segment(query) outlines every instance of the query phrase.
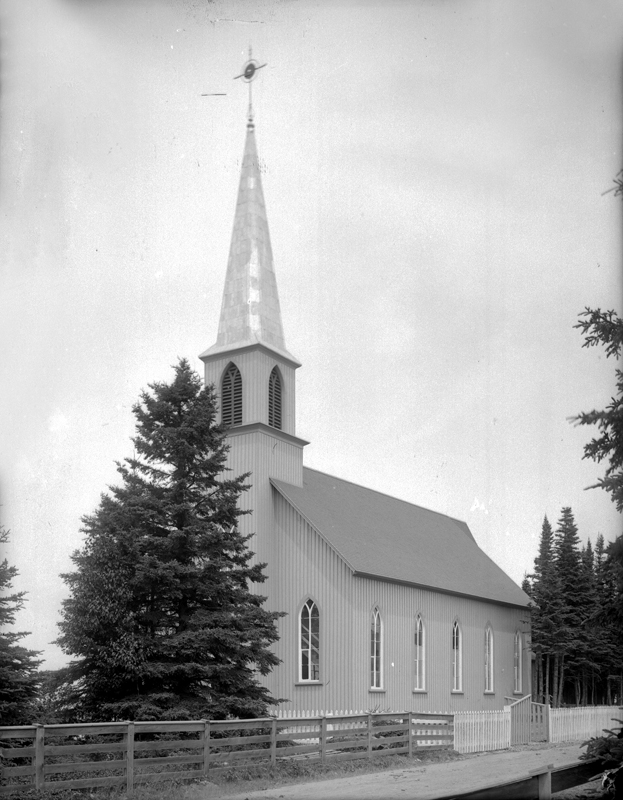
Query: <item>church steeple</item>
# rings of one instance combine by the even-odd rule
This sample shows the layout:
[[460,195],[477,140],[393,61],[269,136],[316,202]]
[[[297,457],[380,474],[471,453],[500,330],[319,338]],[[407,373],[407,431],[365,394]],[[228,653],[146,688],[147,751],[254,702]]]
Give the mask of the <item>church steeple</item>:
[[216,344],[203,353],[202,357],[231,349],[256,344],[262,344],[295,361],[286,349],[265,204],[261,179],[261,172],[257,150],[252,112],[250,106],[239,186]]
[[[243,503],[252,511],[255,520],[271,515],[272,492],[270,479],[274,478],[301,486],[303,479],[303,448],[308,443],[295,435],[296,386],[295,373],[300,364],[286,349],[256,143],[250,96],[249,109],[243,157],[216,344],[200,355],[205,365],[205,383],[215,387],[219,404],[220,422],[226,427],[229,447],[227,466],[235,474],[252,473],[251,488],[245,495]],[[257,70],[263,67],[250,59],[239,77],[250,84]],[[247,516],[244,523],[246,532],[251,534],[259,523]],[[267,544],[258,541],[256,551],[261,560],[269,560],[263,549]]]
[[304,442],[295,437],[295,370],[301,365],[286,349],[261,177],[261,172],[255,138],[255,128],[250,104],[247,129],[217,337],[216,343],[199,356],[205,363],[205,381],[216,386],[219,399],[221,422],[230,429],[230,436],[238,437],[251,426],[259,425],[284,438],[300,450]]

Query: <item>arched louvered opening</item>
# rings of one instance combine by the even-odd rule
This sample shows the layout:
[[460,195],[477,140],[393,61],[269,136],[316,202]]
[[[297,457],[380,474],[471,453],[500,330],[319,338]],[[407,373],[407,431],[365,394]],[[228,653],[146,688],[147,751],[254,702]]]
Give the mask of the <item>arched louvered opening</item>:
[[242,424],[242,379],[240,371],[232,362],[228,367],[223,377],[221,395],[221,408],[222,424],[227,427],[237,426]]
[[415,633],[414,640],[415,648],[414,671],[414,690],[425,690],[425,650],[424,629],[422,617],[418,614],[415,621]]
[[462,633],[458,621],[454,621],[452,632],[452,691],[457,692],[462,692]]
[[493,655],[493,632],[490,626],[485,627],[485,652],[484,656],[485,676],[485,692],[494,692]]
[[371,647],[370,678],[370,684],[371,688],[376,689],[382,688],[383,673],[382,664],[382,622],[379,609],[375,608],[372,612],[371,619],[370,641]]
[[320,681],[319,662],[319,651],[320,647],[319,636],[319,609],[313,600],[308,599],[301,610],[300,617],[300,681]]
[[269,378],[269,396],[268,421],[270,426],[278,429],[282,429],[282,383],[278,368],[274,366]]

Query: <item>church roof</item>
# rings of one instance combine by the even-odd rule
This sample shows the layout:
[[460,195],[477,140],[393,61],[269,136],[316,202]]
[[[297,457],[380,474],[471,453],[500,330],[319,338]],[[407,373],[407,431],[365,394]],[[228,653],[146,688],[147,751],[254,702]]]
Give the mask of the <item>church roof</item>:
[[286,350],[265,205],[262,187],[260,167],[255,138],[254,124],[250,113],[247,130],[240,179],[217,338],[216,344],[201,355],[206,356],[257,343],[263,344],[295,360]]
[[517,606],[528,606],[529,598],[477,545],[466,523],[338,478],[304,467],[303,487],[299,487],[277,480],[270,481],[278,491],[341,556],[356,574],[429,588],[434,590]]

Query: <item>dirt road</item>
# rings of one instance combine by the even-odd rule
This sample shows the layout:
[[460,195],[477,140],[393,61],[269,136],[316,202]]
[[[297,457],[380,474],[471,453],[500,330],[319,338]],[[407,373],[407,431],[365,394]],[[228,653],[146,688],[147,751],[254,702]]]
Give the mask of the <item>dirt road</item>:
[[527,776],[528,772],[548,764],[560,766],[576,761],[583,750],[579,744],[570,744],[531,746],[525,748],[491,753],[470,755],[458,760],[382,772],[280,787],[274,789],[245,793],[229,796],[227,800],[405,800],[431,800],[456,792],[464,792]]

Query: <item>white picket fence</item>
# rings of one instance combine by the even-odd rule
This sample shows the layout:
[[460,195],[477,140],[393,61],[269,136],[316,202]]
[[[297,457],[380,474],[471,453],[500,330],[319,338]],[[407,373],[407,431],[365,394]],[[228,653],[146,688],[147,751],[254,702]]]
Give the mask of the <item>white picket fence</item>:
[[[460,712],[454,714],[454,749],[461,753],[483,752],[511,748],[511,710],[486,711]],[[612,720],[623,719],[623,710],[615,706],[598,706],[594,707],[549,708],[549,741],[555,743],[585,740],[602,734],[604,729],[611,729],[618,724]],[[367,711],[338,711],[328,712],[320,711],[280,711],[278,715],[280,719],[293,719],[326,716],[329,721],[332,715],[338,717],[349,715],[367,714]],[[356,729],[364,724],[359,720],[349,723],[341,721],[339,727]],[[315,728],[297,724],[291,730],[298,732],[312,732]],[[328,722],[327,730],[332,730],[332,725]],[[426,740],[419,744],[430,744]],[[414,728],[418,724],[414,718]],[[432,723],[427,721],[427,728]]]
[[493,711],[458,712],[454,716],[454,749],[460,753],[468,753],[497,750],[511,748],[511,714],[510,710]]
[[616,706],[596,706],[592,707],[550,708],[550,742],[563,742],[584,740],[602,735],[604,729],[611,729],[618,724],[612,720],[623,719],[623,711]]

